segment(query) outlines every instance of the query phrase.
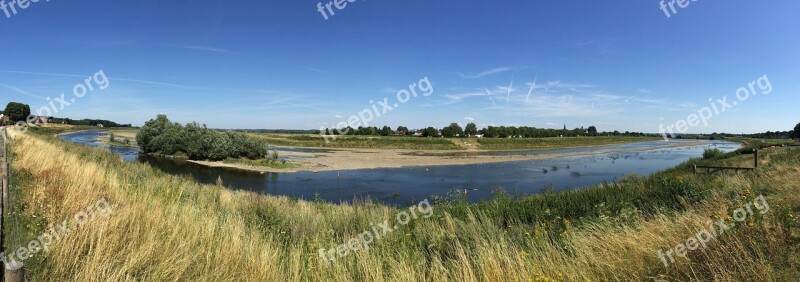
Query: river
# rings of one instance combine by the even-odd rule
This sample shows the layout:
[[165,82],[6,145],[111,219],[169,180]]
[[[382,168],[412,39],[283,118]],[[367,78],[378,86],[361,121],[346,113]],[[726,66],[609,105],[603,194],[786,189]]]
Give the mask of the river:
[[[386,204],[403,205],[416,202],[434,195],[443,196],[454,193],[463,194],[466,188],[468,201],[474,202],[491,198],[493,190],[500,187],[513,194],[518,195],[540,193],[545,186],[557,192],[605,182],[612,182],[630,174],[645,176],[673,167],[691,158],[700,157],[706,148],[717,148],[725,152],[739,148],[740,144],[723,141],[702,141],[705,145],[682,147],[647,149],[664,145],[664,141],[653,141],[588,148],[503,152],[482,152],[478,154],[533,154],[578,152],[586,155],[537,160],[484,164],[441,166],[396,168],[322,172],[268,173],[250,172],[227,168],[212,168],[179,160],[143,155],[135,148],[106,145],[98,142],[97,138],[104,131],[85,131],[61,135],[62,139],[79,144],[110,149],[127,161],[147,163],[170,174],[177,175],[187,175],[201,183],[214,184],[220,177],[226,187],[273,195],[282,195],[310,200],[318,197],[333,203],[348,202],[357,197],[369,196]],[[695,141],[673,140],[672,142],[699,142]],[[617,151],[609,153],[591,153],[600,151]],[[299,150],[290,148],[281,148],[281,150]],[[631,149],[643,150],[630,153]]]

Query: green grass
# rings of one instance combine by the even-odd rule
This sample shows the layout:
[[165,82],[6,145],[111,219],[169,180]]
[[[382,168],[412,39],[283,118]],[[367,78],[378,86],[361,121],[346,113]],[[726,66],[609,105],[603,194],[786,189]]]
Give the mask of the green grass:
[[84,126],[62,125],[49,125],[47,126],[37,126],[29,127],[28,130],[36,134],[53,135],[86,130],[101,130],[105,129],[94,126]]
[[737,151],[742,152],[752,152],[753,149],[761,149],[771,147],[781,147],[787,145],[796,143],[796,141],[792,139],[766,139],[743,137],[736,137],[732,138],[727,138],[726,140],[734,142],[738,142],[743,144],[742,148]]
[[299,167],[299,164],[289,162],[275,161],[271,159],[266,159],[252,160],[244,158],[228,158],[223,161],[223,163],[230,164],[239,164],[260,167],[267,167],[272,168],[283,169]]

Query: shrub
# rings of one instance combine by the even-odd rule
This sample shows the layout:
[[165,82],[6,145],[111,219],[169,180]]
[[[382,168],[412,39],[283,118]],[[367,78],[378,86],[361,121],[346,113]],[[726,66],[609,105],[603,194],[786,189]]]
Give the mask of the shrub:
[[247,136],[241,133],[232,131],[222,132],[208,129],[205,125],[202,126],[196,123],[190,123],[185,126],[178,123],[171,123],[165,115],[159,115],[156,119],[150,120],[141,128],[137,137],[137,142],[144,153],[155,153],[167,155],[186,155],[189,159],[200,160],[222,160],[228,158],[241,158],[256,159],[263,158],[267,153],[267,143],[261,139]]
[[723,152],[717,148],[713,148],[715,149],[705,149],[703,153],[703,159],[705,160],[714,159],[719,157],[723,155]]

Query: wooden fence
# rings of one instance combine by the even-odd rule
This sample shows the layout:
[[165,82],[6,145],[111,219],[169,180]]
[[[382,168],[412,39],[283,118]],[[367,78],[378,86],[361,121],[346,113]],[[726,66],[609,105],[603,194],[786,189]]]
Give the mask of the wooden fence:
[[[7,235],[5,231],[7,223],[6,215],[10,206],[9,189],[10,177],[10,173],[8,153],[9,141],[6,135],[5,129],[4,128],[0,130],[1,139],[0,142],[0,181],[2,188],[2,202],[0,208],[0,248],[4,252],[6,248],[6,241]],[[4,270],[3,281],[10,282],[20,282],[25,281],[24,268],[22,262],[18,262],[14,264],[6,264]]]
[[747,171],[748,170],[752,171],[758,168],[759,159],[758,154],[758,150],[754,150],[754,167],[739,167],[717,166],[703,166],[693,165],[693,174],[696,175],[698,174],[698,169],[706,169],[706,173],[713,173],[725,170],[734,170],[736,171],[743,170]]

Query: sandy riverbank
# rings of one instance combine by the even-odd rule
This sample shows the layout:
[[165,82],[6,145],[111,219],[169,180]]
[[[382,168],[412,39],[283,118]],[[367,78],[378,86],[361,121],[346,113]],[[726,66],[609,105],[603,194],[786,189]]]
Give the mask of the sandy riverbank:
[[[580,152],[533,155],[477,155],[455,156],[437,156],[419,155],[414,153],[434,153],[434,151],[429,152],[417,150],[381,149],[341,149],[324,152],[309,153],[293,152],[282,152],[282,156],[291,158],[291,162],[298,164],[295,168],[278,169],[267,167],[262,167],[206,161],[189,161],[198,164],[213,167],[225,167],[260,172],[288,172],[311,171],[315,172],[324,171],[409,167],[421,167],[478,164],[520,161],[557,158],[573,156],[618,152],[630,152],[679,147],[685,147],[703,145],[703,142],[682,142],[659,146],[620,150],[600,150],[588,152]],[[464,151],[435,151],[435,153],[464,153]]]

